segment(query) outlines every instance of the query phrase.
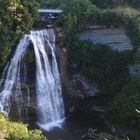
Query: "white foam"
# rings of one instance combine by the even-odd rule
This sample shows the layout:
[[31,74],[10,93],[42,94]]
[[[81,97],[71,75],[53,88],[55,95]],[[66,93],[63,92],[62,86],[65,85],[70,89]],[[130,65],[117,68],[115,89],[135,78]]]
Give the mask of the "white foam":
[[63,119],[49,123],[43,124],[37,123],[38,126],[42,129],[46,131],[48,131],[52,130],[52,129],[57,127],[58,128],[62,128],[63,122],[64,124],[65,119]]

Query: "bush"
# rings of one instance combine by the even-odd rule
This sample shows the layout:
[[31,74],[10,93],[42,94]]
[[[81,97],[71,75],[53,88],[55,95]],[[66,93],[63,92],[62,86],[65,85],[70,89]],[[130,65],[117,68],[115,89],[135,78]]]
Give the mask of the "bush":
[[93,45],[93,44],[89,42],[81,41],[75,39],[71,40],[73,39],[69,40],[71,41],[70,45],[68,49],[69,49],[68,54],[69,52],[69,60],[71,64],[70,66],[71,71],[75,72],[79,72],[83,75],[87,77],[93,81],[98,85],[98,89],[103,92],[106,93],[111,94],[113,93],[114,94],[119,91],[126,83],[129,78],[128,70],[127,68],[128,62],[129,64],[131,60],[131,56],[129,53],[125,52],[120,53],[112,51],[109,47],[100,45]]
[[20,123],[12,122],[7,119],[1,114],[0,117],[0,139],[3,140],[47,140],[47,138],[43,136],[42,132],[39,130],[28,130],[27,125]]
[[106,115],[112,120],[117,122],[121,122],[134,123],[136,125],[138,125],[140,122],[140,114],[138,114],[135,110],[140,107],[140,89],[140,80],[138,79],[132,79],[127,85],[122,88],[121,92],[118,93],[117,96],[115,96],[113,101],[109,104],[109,108],[107,110]]

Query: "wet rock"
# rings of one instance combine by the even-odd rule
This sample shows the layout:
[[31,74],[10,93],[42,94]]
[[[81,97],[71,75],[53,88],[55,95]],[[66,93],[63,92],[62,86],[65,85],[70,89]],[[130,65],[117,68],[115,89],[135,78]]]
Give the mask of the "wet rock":
[[79,74],[77,74],[76,76],[75,74],[75,78],[80,82],[81,82],[84,92],[86,97],[95,96],[96,96],[99,91],[98,90],[96,86],[96,84],[95,84],[88,79],[84,77]]

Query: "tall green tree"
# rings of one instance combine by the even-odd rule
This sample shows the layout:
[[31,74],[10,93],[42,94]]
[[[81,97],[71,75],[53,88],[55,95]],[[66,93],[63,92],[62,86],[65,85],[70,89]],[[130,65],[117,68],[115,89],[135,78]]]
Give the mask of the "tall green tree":
[[32,27],[34,21],[38,15],[38,7],[39,7],[38,3],[34,0],[13,0],[0,0],[0,69],[4,64],[5,62],[7,57],[11,51],[12,48],[15,44],[18,39],[26,32]]

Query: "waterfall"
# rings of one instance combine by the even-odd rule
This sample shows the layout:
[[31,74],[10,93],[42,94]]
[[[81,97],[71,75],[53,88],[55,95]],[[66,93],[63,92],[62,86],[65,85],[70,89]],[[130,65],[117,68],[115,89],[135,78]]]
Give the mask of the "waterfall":
[[[3,76],[4,80],[2,78],[0,87],[2,90],[0,94],[0,111],[7,115],[8,116],[10,112],[11,108],[11,101],[10,97],[14,95],[17,100],[18,110],[20,114],[18,115],[21,115],[22,109],[22,104],[23,102],[28,104],[27,107],[29,106],[31,98],[30,99],[30,94],[29,90],[28,85],[26,85],[28,98],[24,102],[21,85],[22,85],[21,81],[21,61],[22,59],[25,55],[30,44],[34,45],[33,46],[35,56],[36,68],[36,76],[35,80],[36,90],[36,98],[37,110],[38,122],[37,122],[40,127],[44,129],[48,129],[54,126],[58,126],[64,119],[64,107],[62,93],[60,77],[58,67],[57,61],[55,53],[56,49],[55,40],[55,34],[52,28],[47,30],[33,31],[23,37],[17,46],[17,48],[11,60],[9,61],[4,70]],[[25,83],[27,76],[26,65],[24,63],[24,71],[22,74],[23,80]],[[28,112],[27,108],[23,108],[25,109],[27,113]],[[17,90],[12,90],[15,89]]]

